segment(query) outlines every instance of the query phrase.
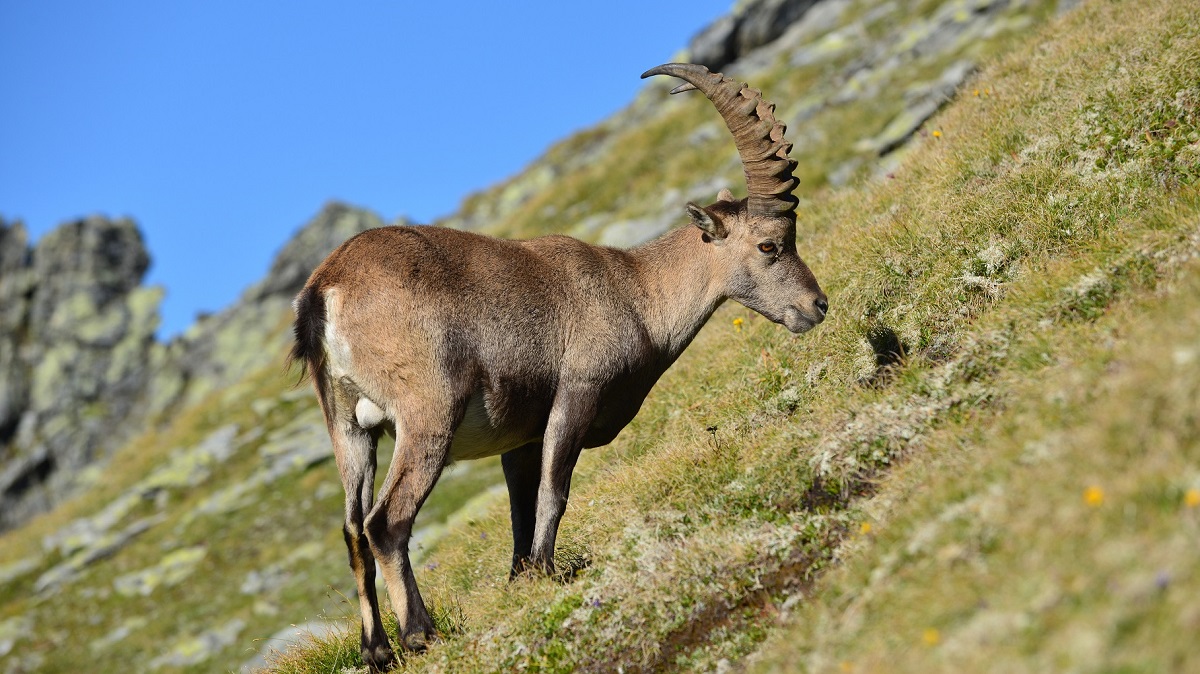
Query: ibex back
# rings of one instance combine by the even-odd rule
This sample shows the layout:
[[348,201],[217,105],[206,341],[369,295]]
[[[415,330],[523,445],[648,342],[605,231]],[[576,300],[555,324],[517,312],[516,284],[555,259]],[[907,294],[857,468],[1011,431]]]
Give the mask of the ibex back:
[[[772,106],[756,91],[697,65],[666,64],[642,75],[670,74],[687,81],[674,91],[699,89],[713,102],[733,134],[746,173],[749,197],[738,201],[725,189],[711,206],[686,205],[692,223],[629,251],[594,246],[561,235],[514,242],[438,227],[391,227],[367,231],[343,243],[315,271],[296,300],[296,343],[291,356],[308,367],[327,423],[346,495],[344,533],[360,599],[363,659],[376,671],[393,665],[395,656],[381,623],[374,579],[377,559],[399,622],[397,637],[402,648],[421,651],[435,632],[413,575],[407,549],[414,518],[448,461],[500,455],[510,497],[513,539],[512,575],[529,568],[551,573],[557,531],[568,497],[572,473],[581,449],[607,444],[632,420],[649,391],[723,301],[731,298],[799,334],[822,322],[828,307],[825,295],[796,251],[793,162]],[[396,433],[395,454],[377,499],[373,499],[377,440],[385,429]]]

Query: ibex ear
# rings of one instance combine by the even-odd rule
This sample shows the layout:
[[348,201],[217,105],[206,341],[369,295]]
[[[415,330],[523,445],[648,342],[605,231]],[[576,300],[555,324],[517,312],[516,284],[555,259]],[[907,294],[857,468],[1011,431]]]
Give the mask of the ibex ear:
[[713,239],[722,240],[728,236],[728,232],[726,228],[719,218],[706,209],[688,201],[686,206],[686,210],[694,225],[702,230]]
[[717,198],[718,201],[727,202],[732,202],[735,200],[732,192],[728,188],[724,188],[719,191]]

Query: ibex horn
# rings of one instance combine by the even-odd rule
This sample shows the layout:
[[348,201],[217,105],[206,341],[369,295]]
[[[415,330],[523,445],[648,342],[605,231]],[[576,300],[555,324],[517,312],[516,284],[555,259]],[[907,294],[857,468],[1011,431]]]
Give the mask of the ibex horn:
[[712,73],[703,65],[671,63],[658,66],[643,73],[642,79],[659,74],[677,77],[688,82],[671,90],[672,94],[698,89],[708,97],[721,115],[732,134],[742,162],[748,189],[748,208],[751,214],[788,216],[794,220],[798,199],[791,194],[798,182],[792,174],[796,162],[787,156],[793,146],[783,137],[787,127],[774,118],[774,104],[763,100],[761,92],[730,79],[719,73]]

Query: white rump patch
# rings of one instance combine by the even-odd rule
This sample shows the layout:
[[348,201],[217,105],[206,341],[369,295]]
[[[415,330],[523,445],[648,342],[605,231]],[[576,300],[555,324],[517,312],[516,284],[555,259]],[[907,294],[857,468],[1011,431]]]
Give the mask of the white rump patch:
[[384,411],[378,406],[367,398],[360,398],[355,407],[355,415],[359,426],[365,429],[373,428],[381,423],[384,418]]
[[338,319],[341,307],[340,294],[336,288],[330,288],[325,291],[324,298],[326,306],[326,318],[324,334],[325,349],[328,356],[328,369],[332,378],[337,379],[350,373],[351,357],[349,345],[340,335],[337,326]]

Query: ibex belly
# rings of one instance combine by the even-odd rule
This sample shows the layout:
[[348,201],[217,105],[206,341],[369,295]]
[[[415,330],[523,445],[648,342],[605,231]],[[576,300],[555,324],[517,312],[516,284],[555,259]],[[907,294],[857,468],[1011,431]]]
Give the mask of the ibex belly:
[[464,417],[455,432],[451,445],[450,456],[451,460],[468,460],[498,455],[541,438],[537,436],[531,437],[526,429],[508,428],[503,425],[496,425],[489,415],[483,393],[476,393],[469,399]]

